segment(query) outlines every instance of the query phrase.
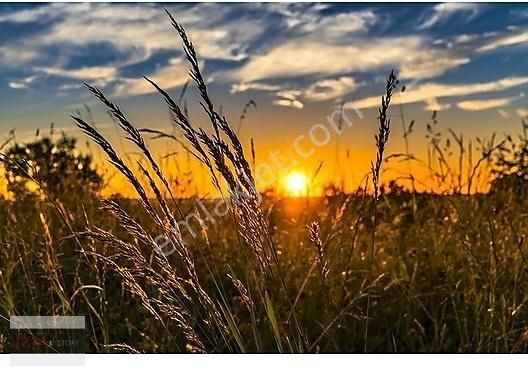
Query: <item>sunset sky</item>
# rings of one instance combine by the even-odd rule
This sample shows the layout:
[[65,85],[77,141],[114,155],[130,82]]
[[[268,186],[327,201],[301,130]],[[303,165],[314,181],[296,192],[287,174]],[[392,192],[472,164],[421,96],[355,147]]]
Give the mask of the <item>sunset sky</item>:
[[[306,133],[315,124],[324,124],[327,118],[343,101],[346,109],[359,109],[362,119],[350,111],[355,124],[334,140],[295,165],[309,177],[323,160],[322,180],[340,177],[352,184],[359,182],[374,155],[373,135],[376,131],[376,111],[387,74],[394,68],[406,90],[395,97],[395,104],[402,102],[405,120],[416,119],[416,130],[412,137],[412,151],[418,155],[425,154],[425,127],[434,109],[438,111],[439,128],[445,131],[450,128],[469,137],[488,137],[492,134],[518,133],[521,116],[528,116],[528,101],[525,94],[528,88],[528,8],[525,4],[481,4],[459,3],[435,4],[219,4],[170,4],[166,6],[187,30],[196,47],[214,99],[236,128],[243,107],[250,98],[257,103],[257,108],[250,108],[242,126],[241,137],[246,145],[254,137],[260,162],[272,149],[287,153],[296,138]],[[0,143],[13,128],[19,140],[32,139],[37,128],[46,129],[51,122],[71,135],[80,135],[67,115],[88,104],[97,123],[115,140],[115,130],[101,108],[88,94],[81,82],[95,84],[121,106],[138,127],[168,129],[168,115],[162,101],[140,76],[147,75],[177,97],[187,79],[188,66],[182,57],[181,44],[160,4],[0,4]],[[389,152],[402,152],[400,108],[393,107],[393,130]],[[154,143],[159,155],[166,153],[168,144]],[[191,114],[198,113],[200,108],[190,103]],[[196,94],[190,89],[187,100],[191,103]]]

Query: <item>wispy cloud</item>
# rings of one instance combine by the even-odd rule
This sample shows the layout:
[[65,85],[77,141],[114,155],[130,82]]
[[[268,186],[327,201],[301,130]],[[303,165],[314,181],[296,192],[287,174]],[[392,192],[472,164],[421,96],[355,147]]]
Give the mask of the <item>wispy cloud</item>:
[[296,109],[300,109],[304,108],[304,104],[297,98],[301,95],[301,91],[297,90],[289,90],[283,91],[277,93],[278,99],[274,100],[273,103],[280,106],[291,107]]
[[105,86],[107,82],[113,81],[116,77],[118,72],[117,68],[105,66],[93,66],[74,69],[68,69],[47,67],[41,68],[35,68],[36,71],[49,75],[65,77],[89,81],[100,86]]
[[243,82],[241,83],[236,83],[231,86],[230,93],[239,93],[253,90],[258,91],[269,91],[274,92],[279,91],[284,89],[282,86],[258,82],[254,82],[248,83]]
[[[188,78],[187,73],[188,68],[182,58],[170,59],[169,65],[162,68],[152,73],[149,78],[166,90],[174,88],[184,84]],[[129,96],[140,95],[155,92],[155,90],[151,84],[147,82],[144,78],[140,77],[141,78],[123,78],[119,80],[120,82],[116,87],[114,93],[115,96]]]
[[[32,64],[34,70],[51,75],[74,79],[96,81],[100,84],[116,83],[118,92],[143,93],[146,89],[140,81],[128,79],[120,73],[125,68],[149,61],[157,52],[172,51],[175,56],[180,54],[181,44],[172,29],[162,7],[156,5],[138,4],[51,4],[0,14],[0,28],[2,23],[18,23],[45,22],[50,26],[43,32],[33,33],[4,44],[0,50],[0,65],[15,67]],[[171,5],[180,22],[185,25],[195,44],[202,60],[216,59],[230,61],[239,61],[246,58],[248,44],[257,38],[265,31],[265,23],[260,21],[241,19],[233,23],[227,22],[235,7],[227,7],[220,4],[200,4],[196,5]],[[97,65],[80,67],[72,66],[71,62],[86,53],[86,61],[90,60],[89,51],[96,51],[97,45],[115,51],[106,66]],[[157,68],[153,75],[164,80],[159,84],[173,88],[175,81],[182,81],[171,77],[170,73],[176,73],[174,66],[169,64]],[[137,76],[153,72],[148,68]]]
[[419,25],[419,29],[427,29],[444,22],[455,14],[462,13],[463,15],[468,21],[477,15],[478,9],[479,4],[471,3],[458,3],[453,2],[449,3],[444,3],[438,4],[433,7],[433,11],[431,15],[424,21]]
[[0,66],[9,67],[17,67],[21,65],[33,61],[38,58],[39,52],[35,50],[25,50],[21,48],[17,48],[16,45],[12,45],[4,44],[0,50]]
[[[170,32],[170,24],[161,7],[135,4],[109,4],[81,3],[79,4],[52,4],[28,10],[15,11],[1,16],[0,22],[15,22],[22,23],[46,20],[52,25],[48,31],[24,39],[18,47],[25,51],[34,51],[39,54],[44,52],[44,47],[65,45],[74,46],[84,46],[91,43],[107,43],[129,58],[131,62],[145,61],[154,51],[180,49],[180,44],[174,34]],[[247,56],[245,52],[245,43],[263,31],[258,22],[251,25],[247,22],[241,21],[235,25],[227,23],[210,27],[223,18],[229,11],[228,7],[212,4],[201,4],[194,7],[176,9],[178,19],[187,26],[194,41],[199,46],[199,53],[205,58],[212,58],[232,60],[240,60]]]
[[[197,49],[201,62],[207,66],[206,76],[215,78],[215,83],[234,94],[260,90],[268,100],[277,105],[300,109],[309,103],[334,100],[352,94],[365,98],[357,102],[362,107],[378,106],[379,97],[367,97],[365,86],[383,72],[395,68],[408,85],[408,90],[400,96],[403,103],[423,102],[428,110],[445,110],[456,107],[467,110],[492,104],[489,99],[483,99],[481,94],[506,90],[526,83],[515,69],[503,71],[504,76],[514,76],[496,81],[498,72],[490,72],[488,82],[447,83],[464,77],[464,69],[480,68],[483,60],[494,58],[497,49],[507,46],[521,46],[528,42],[528,31],[523,24],[492,18],[486,25],[500,25],[483,32],[465,26],[486,16],[492,6],[466,3],[448,3],[431,5],[420,15],[399,15],[387,6],[371,5],[347,7],[330,4],[230,4],[167,4],[187,30]],[[56,93],[76,88],[82,80],[96,84],[116,96],[133,96],[154,92],[140,76],[147,75],[166,89],[178,87],[188,79],[188,65],[182,60],[181,44],[159,4],[101,4],[77,3],[73,4],[47,4],[0,12],[0,28],[16,26],[11,38],[6,38],[0,49],[0,67],[8,72],[2,84],[14,90],[40,86],[40,77],[55,85]],[[476,69],[468,80],[483,80]],[[27,78],[39,76],[39,85]],[[503,97],[514,95],[504,92]]]
[[290,26],[294,25],[299,31],[306,33],[316,33],[326,38],[341,38],[345,35],[352,33],[364,32],[376,23],[377,18],[374,12],[370,11],[357,11],[355,12],[340,13],[334,15],[322,16],[318,13],[306,14],[304,19],[299,19],[298,14],[294,17],[290,18]]
[[354,41],[354,44],[334,45],[328,43],[304,41],[288,41],[272,48],[263,54],[252,57],[247,64],[235,72],[234,77],[239,80],[253,81],[279,77],[294,77],[317,74],[341,74],[351,72],[363,72],[384,67],[390,67],[399,66],[403,76],[407,78],[418,78],[435,77],[454,67],[468,62],[468,58],[458,58],[451,50],[435,48],[423,38],[418,36],[409,36],[397,38],[374,38]]
[[25,78],[18,80],[10,81],[8,85],[9,85],[10,88],[15,89],[24,89],[28,88],[29,83],[30,84],[38,78],[39,77],[35,75],[33,76],[25,77]]
[[365,32],[378,21],[377,15],[371,10],[348,11],[322,15],[329,8],[330,4],[325,4],[277,3],[275,4],[266,4],[264,7],[283,16],[288,29],[295,31],[297,35],[301,34],[316,33],[324,38],[341,38],[345,34],[352,33]]
[[432,97],[432,98],[425,99],[424,101],[426,104],[425,110],[430,111],[443,111],[448,109],[451,108],[451,104],[447,103],[439,103],[439,102],[436,97]]
[[519,116],[523,118],[528,117],[528,109],[519,109],[516,111]]
[[318,81],[309,86],[303,94],[305,98],[315,101],[321,101],[338,98],[356,90],[361,85],[352,78],[347,76],[343,76],[335,79],[326,79]]
[[[508,77],[494,81],[477,83],[463,84],[451,84],[431,83],[421,84],[413,88],[408,88],[402,95],[396,96],[393,100],[395,104],[406,104],[422,102],[428,102],[433,98],[437,99],[447,97],[462,97],[470,95],[493,92],[498,92],[523,85],[528,84],[528,77]],[[347,104],[346,108],[358,108],[356,109],[370,108],[379,106],[380,97],[376,96],[372,96]]]
[[458,102],[457,105],[459,108],[468,111],[478,111],[507,106],[511,103],[512,98],[498,98],[494,99],[470,100]]
[[273,101],[274,104],[285,107],[291,107],[297,109],[302,109],[304,108],[304,104],[298,100],[294,99],[293,99],[280,98]]
[[295,89],[289,89],[284,86],[273,84],[268,84],[260,82],[233,84],[230,90],[231,93],[239,93],[252,90],[257,91],[270,92],[277,98],[272,102],[277,105],[293,107],[301,110],[304,106],[304,100],[312,102],[324,101],[342,97],[354,91],[362,85],[350,76],[343,76],[341,77],[318,80],[306,86]]
[[490,51],[498,48],[507,46],[523,44],[528,43],[528,31],[524,30],[515,30],[514,32],[510,32],[509,35],[503,35],[496,38],[485,43],[476,50],[479,52]]

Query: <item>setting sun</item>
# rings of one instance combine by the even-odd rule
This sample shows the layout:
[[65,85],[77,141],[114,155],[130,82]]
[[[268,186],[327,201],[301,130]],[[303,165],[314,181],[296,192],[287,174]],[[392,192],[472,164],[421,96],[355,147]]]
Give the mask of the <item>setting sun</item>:
[[295,171],[290,173],[286,176],[284,180],[284,184],[286,191],[290,196],[294,196],[298,197],[307,194],[308,180],[304,173],[297,171]]

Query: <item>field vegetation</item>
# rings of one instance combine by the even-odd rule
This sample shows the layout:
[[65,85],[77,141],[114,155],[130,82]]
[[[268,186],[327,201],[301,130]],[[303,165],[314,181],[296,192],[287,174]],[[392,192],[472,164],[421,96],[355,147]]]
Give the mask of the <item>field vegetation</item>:
[[[75,115],[71,118],[104,154],[115,173],[121,174],[136,193],[136,198],[101,195],[106,179],[94,166],[91,155],[78,152],[75,139],[52,134],[24,144],[11,140],[0,146],[1,159],[8,195],[0,200],[0,332],[0,348],[7,351],[8,319],[10,315],[86,315],[87,352],[228,352],[313,352],[526,352],[528,348],[528,253],[525,239],[528,229],[528,122],[520,122],[520,135],[468,140],[441,125],[434,113],[429,124],[402,123],[407,150],[389,156],[385,150],[392,137],[400,137],[396,114],[391,123],[392,95],[404,89],[391,71],[380,104],[372,167],[357,190],[347,193],[336,185],[326,187],[321,197],[288,197],[256,190],[251,152],[244,150],[236,132],[210,98],[194,47],[182,26],[168,14],[181,41],[190,67],[191,83],[197,87],[210,128],[202,129],[193,123],[180,98],[174,98],[147,77],[168,108],[173,125],[183,136],[178,142],[206,168],[220,199],[200,199],[211,213],[220,203],[226,205],[227,214],[209,222],[194,197],[181,198],[178,194],[182,180],[167,175],[146,144],[145,135],[171,136],[152,129],[137,129],[118,106],[100,90],[87,84],[87,89],[103,104],[139,156],[134,159],[120,155],[88,117]],[[429,158],[423,162],[409,152],[408,137],[418,125],[428,128]],[[383,184],[384,165],[400,162],[409,172],[400,179]],[[427,166],[431,191],[417,190],[412,166]],[[483,177],[489,180],[489,190],[477,192],[471,188]],[[180,223],[190,215],[196,233],[193,237]]]

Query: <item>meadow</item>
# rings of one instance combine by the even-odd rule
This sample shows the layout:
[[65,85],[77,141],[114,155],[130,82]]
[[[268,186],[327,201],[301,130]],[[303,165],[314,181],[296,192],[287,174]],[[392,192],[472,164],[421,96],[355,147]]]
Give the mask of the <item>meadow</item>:
[[[402,137],[391,118],[393,93],[404,89],[392,71],[388,76],[379,109],[372,167],[357,190],[350,193],[330,184],[320,197],[292,197],[256,190],[251,154],[244,150],[234,127],[227,122],[209,96],[197,54],[184,29],[169,15],[183,45],[193,85],[198,89],[210,131],[195,126],[180,101],[148,79],[167,105],[174,127],[182,133],[182,146],[209,171],[210,179],[222,198],[199,199],[177,195],[182,177],[167,176],[144,140],[153,130],[137,129],[115,103],[96,87],[86,86],[112,115],[128,142],[138,151],[137,161],[121,156],[88,118],[74,114],[71,119],[104,153],[114,172],[121,175],[136,192],[136,198],[100,194],[105,180],[92,167],[91,155],[77,153],[75,139],[43,136],[29,144],[18,144],[13,141],[0,145],[4,175],[10,195],[0,199],[0,343],[1,351],[7,351],[8,317],[14,315],[86,315],[87,352],[168,353],[249,353],[462,352],[466,353],[526,352],[528,343],[528,256],[525,238],[528,228],[528,122],[520,122],[520,135],[469,141],[438,124],[435,113],[427,127],[430,154],[425,162],[405,151],[388,156],[385,149],[392,137]],[[430,190],[416,189],[412,173],[402,177],[408,184],[383,181],[384,165],[395,161],[405,166],[427,166]],[[223,202],[227,214],[205,224],[204,207],[210,212]],[[477,179],[489,179],[488,189],[479,192],[472,189]],[[196,232],[194,236],[181,225],[190,214]],[[406,142],[416,125],[411,122],[402,127]]]

